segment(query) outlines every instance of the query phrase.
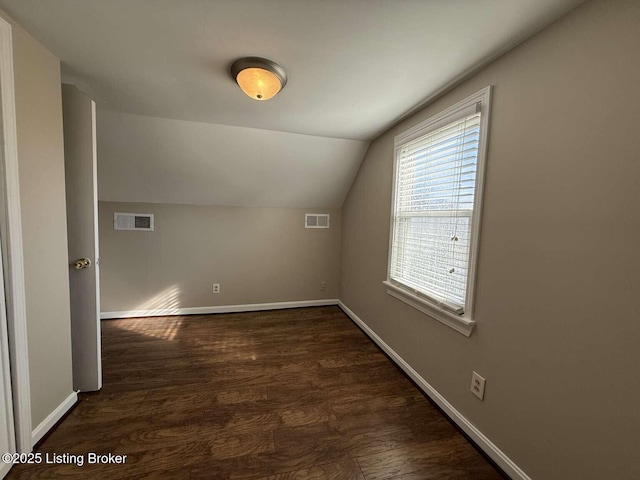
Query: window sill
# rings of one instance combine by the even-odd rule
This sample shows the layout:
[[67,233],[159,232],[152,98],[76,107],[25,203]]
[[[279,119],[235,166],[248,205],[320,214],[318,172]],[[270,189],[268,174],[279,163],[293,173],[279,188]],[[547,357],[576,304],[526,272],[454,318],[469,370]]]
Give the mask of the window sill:
[[418,310],[439,321],[467,337],[470,337],[476,324],[475,320],[469,320],[451,313],[395,285],[388,281],[382,281],[387,288],[387,293],[392,296]]

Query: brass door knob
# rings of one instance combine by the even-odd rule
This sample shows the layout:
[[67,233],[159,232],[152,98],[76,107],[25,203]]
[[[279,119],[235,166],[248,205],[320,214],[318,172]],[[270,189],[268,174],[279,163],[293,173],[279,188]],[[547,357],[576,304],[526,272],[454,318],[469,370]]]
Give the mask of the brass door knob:
[[80,270],[91,266],[91,260],[87,258],[81,258],[77,260],[72,264],[76,270]]

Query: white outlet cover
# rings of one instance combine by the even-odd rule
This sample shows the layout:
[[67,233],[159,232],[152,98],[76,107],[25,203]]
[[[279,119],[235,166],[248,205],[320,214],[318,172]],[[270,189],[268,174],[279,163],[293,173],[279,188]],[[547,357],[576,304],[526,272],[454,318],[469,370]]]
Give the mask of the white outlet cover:
[[471,387],[470,389],[473,394],[481,400],[484,400],[485,386],[486,380],[476,372],[473,372],[472,375]]

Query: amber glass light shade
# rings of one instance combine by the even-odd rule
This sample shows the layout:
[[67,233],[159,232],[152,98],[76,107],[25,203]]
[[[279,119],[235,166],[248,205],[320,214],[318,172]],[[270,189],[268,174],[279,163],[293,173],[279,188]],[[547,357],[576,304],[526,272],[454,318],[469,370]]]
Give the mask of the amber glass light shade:
[[278,77],[269,71],[259,68],[247,68],[238,73],[236,80],[241,89],[250,97],[257,100],[267,100],[275,96],[281,90],[282,86]]
[[287,77],[284,70],[281,66],[270,60],[259,57],[246,57],[236,60],[231,66],[230,71],[231,75],[246,95],[256,100],[267,100],[273,97],[285,87],[287,81]]

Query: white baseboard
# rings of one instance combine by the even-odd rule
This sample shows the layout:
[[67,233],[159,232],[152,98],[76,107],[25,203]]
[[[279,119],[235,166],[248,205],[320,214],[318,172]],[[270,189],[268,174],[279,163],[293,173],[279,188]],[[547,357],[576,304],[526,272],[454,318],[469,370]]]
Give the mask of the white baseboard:
[[52,412],[32,431],[32,445],[34,445],[68,412],[70,408],[74,406],[78,399],[77,392],[74,391]]
[[101,312],[100,319],[111,319],[143,317],[179,315],[204,314],[231,313],[269,310],[286,309],[318,306],[339,305],[339,299],[325,299],[323,300],[315,300],[284,302],[216,306],[162,309],[144,310],[117,311],[113,312]]
[[3,479],[8,473],[11,468],[12,468],[13,464],[9,463],[0,462],[0,479]]
[[430,398],[504,471],[513,479],[524,480],[532,479],[475,426],[456,409],[397,353],[387,344],[362,320],[341,301],[337,301],[340,308],[406,373],[424,392]]

